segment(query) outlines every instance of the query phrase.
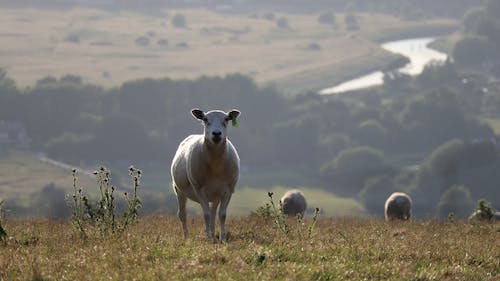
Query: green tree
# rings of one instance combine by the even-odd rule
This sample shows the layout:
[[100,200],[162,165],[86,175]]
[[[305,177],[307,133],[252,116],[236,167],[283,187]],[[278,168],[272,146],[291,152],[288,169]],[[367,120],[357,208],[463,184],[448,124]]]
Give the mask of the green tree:
[[358,146],[341,151],[337,157],[332,161],[325,163],[321,168],[321,173],[329,183],[332,181],[336,183],[335,187],[335,191],[351,195],[357,194],[363,187],[365,181],[371,177],[382,175],[388,172],[388,168],[384,162],[384,155],[382,151],[366,146]]
[[484,37],[472,36],[467,36],[456,43],[454,47],[452,55],[455,60],[459,65],[464,66],[478,67],[483,63],[490,60],[497,55],[496,50],[493,44],[488,39]]
[[467,187],[460,185],[454,185],[447,189],[442,195],[437,206],[437,215],[442,218],[446,218],[451,212],[458,218],[463,219],[467,217],[471,212],[474,206],[474,202],[472,198],[469,190]]

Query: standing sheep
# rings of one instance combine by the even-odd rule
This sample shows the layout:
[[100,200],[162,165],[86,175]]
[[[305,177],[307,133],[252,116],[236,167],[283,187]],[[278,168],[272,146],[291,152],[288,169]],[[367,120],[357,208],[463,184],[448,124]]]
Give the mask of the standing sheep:
[[283,213],[289,216],[295,216],[300,213],[303,217],[305,211],[307,207],[307,205],[304,194],[301,191],[297,190],[290,190],[285,193],[281,199],[283,211]]
[[220,241],[226,240],[225,224],[227,207],[239,177],[240,159],[235,148],[226,136],[228,122],[232,121],[236,125],[236,119],[241,113],[237,110],[233,110],[227,113],[219,110],[210,111],[206,113],[199,109],[192,109],[192,115],[204,123],[204,134],[190,135],[181,142],[173,159],[171,170],[174,191],[178,200],[178,215],[182,225],[184,236],[188,236],[186,221],[186,206],[187,198],[201,204],[204,216],[206,235],[208,239],[214,238],[215,232],[215,217],[219,203]]
[[410,197],[406,193],[398,192],[393,192],[390,196],[385,203],[385,217],[386,221],[395,220],[395,219],[408,220],[411,215],[411,209],[412,201]]

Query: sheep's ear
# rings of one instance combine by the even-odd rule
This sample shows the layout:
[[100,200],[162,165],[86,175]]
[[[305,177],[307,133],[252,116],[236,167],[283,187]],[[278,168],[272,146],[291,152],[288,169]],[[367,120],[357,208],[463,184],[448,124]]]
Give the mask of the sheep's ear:
[[235,109],[231,110],[231,111],[227,113],[228,119],[229,120],[234,120],[240,115],[240,111],[239,111]]
[[196,119],[203,120],[203,119],[205,116],[204,112],[201,110],[197,108],[193,109],[191,111],[192,114]]

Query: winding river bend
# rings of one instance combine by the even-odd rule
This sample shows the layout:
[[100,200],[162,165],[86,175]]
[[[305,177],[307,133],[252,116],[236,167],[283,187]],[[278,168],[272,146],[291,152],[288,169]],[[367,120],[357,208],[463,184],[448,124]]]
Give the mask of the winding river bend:
[[[397,70],[404,74],[417,75],[422,72],[426,64],[432,61],[441,62],[445,61],[447,58],[447,54],[439,52],[427,46],[436,38],[428,37],[423,38],[418,38],[394,41],[387,42],[382,44],[381,47],[391,52],[408,57],[411,62],[405,66]],[[341,83],[333,87],[322,89],[319,93],[324,95],[337,94],[349,91],[361,89],[374,86],[382,85],[384,74],[382,71],[376,71],[357,78]]]

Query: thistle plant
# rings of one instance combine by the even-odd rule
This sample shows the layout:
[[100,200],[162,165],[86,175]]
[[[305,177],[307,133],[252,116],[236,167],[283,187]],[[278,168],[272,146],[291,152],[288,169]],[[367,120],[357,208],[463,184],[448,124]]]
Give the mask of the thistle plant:
[[274,192],[268,192],[268,196],[270,199],[270,203],[272,210],[272,214],[274,218],[275,223],[278,227],[283,233],[283,234],[288,235],[290,231],[290,229],[287,222],[286,216],[283,212],[283,206],[281,200],[279,202],[279,208],[277,208],[274,202],[273,197]]
[[129,169],[129,173],[133,180],[133,193],[130,198],[126,191],[124,194],[128,209],[121,216],[117,215],[117,206],[115,198],[116,187],[111,184],[111,173],[107,168],[101,167],[92,173],[96,176],[99,189],[97,201],[91,202],[88,197],[84,194],[83,189],[78,187],[78,178],[76,169],[72,169],[73,181],[73,191],[72,200],[67,196],[67,202],[72,214],[72,220],[75,226],[83,237],[87,237],[89,228],[95,228],[99,230],[101,234],[122,232],[126,229],[128,225],[138,220],[138,210],[143,206],[138,194],[139,181],[142,175],[142,171],[131,166]]
[[116,188],[110,184],[110,171],[104,167],[101,166],[98,170],[94,171],[94,175],[96,175],[101,197],[99,201],[97,210],[96,211],[96,221],[101,230],[114,232],[117,228],[116,221],[116,206],[115,201],[114,192]]
[[320,209],[316,207],[315,210],[315,212],[313,216],[312,221],[308,228],[308,238],[311,238],[313,234],[315,226],[317,222],[319,216],[320,210]]
[[67,195],[66,199],[67,205],[71,212],[71,218],[73,223],[83,236],[87,237],[85,224],[89,222],[89,219],[92,220],[94,216],[93,215],[93,209],[90,204],[87,197],[83,194],[83,190],[77,186],[78,180],[77,170],[72,168],[73,188],[73,195],[71,196],[72,200],[71,201]]
[[[273,198],[273,192],[268,192],[268,196],[270,199],[270,203],[266,204],[265,210],[268,210],[270,216],[274,218],[274,222],[280,231],[288,237],[292,232],[289,230],[291,229],[286,216],[283,211],[283,205],[281,199],[277,208],[275,204]],[[318,219],[320,210],[319,208],[315,208],[315,212],[312,219],[310,223],[307,227],[307,237],[304,237],[303,228],[305,226],[303,214],[297,214],[296,219],[297,224],[296,233],[297,238],[300,239],[306,238],[309,239],[313,237],[314,229]],[[265,207],[260,207],[258,211],[262,209]]]
[[4,218],[4,214],[3,205],[4,201],[0,201],[0,241],[4,243],[7,241],[7,237],[8,235],[5,229],[2,224]]
[[137,192],[139,185],[140,178],[142,177],[142,170],[138,169],[133,166],[129,166],[129,174],[133,181],[133,193],[130,198],[127,192],[124,193],[128,208],[125,212],[123,216],[123,227],[125,227],[131,223],[136,222],[138,218],[138,211],[142,206],[142,202],[139,197]]

